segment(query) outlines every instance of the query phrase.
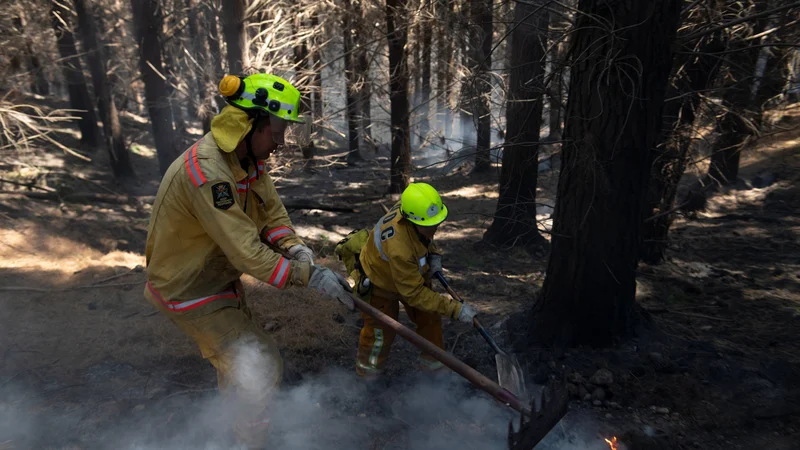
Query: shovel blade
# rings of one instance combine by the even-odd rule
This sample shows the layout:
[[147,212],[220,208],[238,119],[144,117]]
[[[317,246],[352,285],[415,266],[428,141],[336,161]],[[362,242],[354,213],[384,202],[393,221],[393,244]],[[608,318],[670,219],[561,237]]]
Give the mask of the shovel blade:
[[527,399],[526,385],[523,371],[518,361],[514,355],[502,354],[497,353],[495,357],[498,375],[498,384],[512,393],[520,399]]

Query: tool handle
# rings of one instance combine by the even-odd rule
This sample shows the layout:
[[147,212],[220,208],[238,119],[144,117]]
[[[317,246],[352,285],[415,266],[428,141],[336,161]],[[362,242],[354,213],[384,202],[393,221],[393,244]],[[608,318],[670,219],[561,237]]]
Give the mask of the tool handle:
[[[355,307],[369,315],[382,324],[391,328],[398,334],[460,375],[501,402],[524,415],[531,416],[531,411],[517,396],[429,341],[372,306],[352,294],[348,294],[353,301]],[[288,252],[274,245],[268,245],[274,250],[287,258],[292,259]]]
[[395,320],[357,297],[350,295],[357,308],[391,329],[414,345],[430,355],[478,387],[508,406],[521,413],[530,416],[531,411],[517,396],[474,369],[432,343],[415,332],[404,326]]
[[[494,351],[502,355],[506,355],[506,352],[501,349],[493,338],[488,333],[477,318],[473,318],[473,325]],[[458,301],[463,304],[464,302],[462,298],[451,288],[441,272],[435,272],[435,276],[449,294]]]

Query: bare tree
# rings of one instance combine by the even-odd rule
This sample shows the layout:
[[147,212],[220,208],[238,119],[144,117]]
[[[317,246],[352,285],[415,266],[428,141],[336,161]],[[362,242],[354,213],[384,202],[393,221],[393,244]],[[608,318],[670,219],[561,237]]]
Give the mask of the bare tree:
[[94,19],[84,0],[74,0],[75,7],[78,19],[83,45],[86,51],[93,83],[95,97],[103,126],[110,162],[114,175],[118,177],[125,177],[134,175],[129,153],[121,129],[118,112],[112,95],[110,91],[106,68],[106,63],[97,45],[99,40],[95,25]]
[[437,48],[437,68],[436,87],[437,99],[436,108],[439,131],[442,135],[442,143],[449,152],[447,140],[451,138],[452,132],[451,103],[450,105],[451,92],[453,56],[453,24],[453,6],[455,2],[446,0],[437,0],[435,5],[436,11],[437,34],[436,38]]
[[421,13],[420,17],[424,20],[421,23],[421,90],[419,98],[420,115],[421,117],[419,134],[423,140],[427,139],[430,130],[429,113],[430,115],[431,85],[431,64],[433,24],[432,19],[432,6],[430,0],[422,0]]
[[170,98],[170,92],[166,80],[161,76],[164,72],[162,64],[162,54],[163,50],[159,39],[163,23],[162,14],[157,0],[131,0],[137,39],[140,52],[140,70],[145,86],[145,97],[159,163],[159,170],[163,175],[178,155],[173,125]]
[[[650,264],[656,264],[662,261],[667,246],[668,232],[673,217],[670,212],[676,197],[679,182],[685,171],[691,145],[695,137],[698,118],[700,114],[702,95],[716,81],[721,62],[717,54],[727,48],[722,33],[713,33],[685,46],[675,55],[674,70],[666,96],[669,100],[664,105],[662,130],[651,152],[651,176],[644,209],[643,235],[639,258]],[[697,26],[701,26],[713,19],[709,14],[716,14],[717,8],[699,7],[683,26],[685,33],[694,31]]]
[[359,41],[359,27],[352,19],[358,15],[357,11],[360,7],[360,3],[356,0],[355,6],[351,0],[344,0],[344,8],[342,12],[343,45],[346,91],[346,105],[345,109],[348,132],[348,150],[347,159],[348,163],[353,163],[362,159],[359,150],[360,145],[359,128],[360,123],[359,112],[359,101],[358,86],[360,82],[359,75],[356,67],[354,54]]
[[245,24],[245,17],[246,5],[244,0],[224,0],[222,3],[222,25],[227,51],[228,72],[232,74],[244,74],[244,70],[249,64],[249,59],[248,42]]
[[492,34],[493,30],[492,0],[471,0],[473,51],[472,67],[475,75],[473,83],[475,83],[473,103],[474,119],[477,123],[476,155],[474,172],[484,172],[489,170],[491,166],[491,157],[490,153],[491,141],[491,114],[489,98],[492,88],[492,82],[490,73],[491,67]]
[[49,95],[50,90],[49,83],[46,77],[40,62],[38,54],[33,50],[33,41],[30,35],[26,30],[28,25],[28,21],[24,10],[20,10],[17,16],[14,17],[13,24],[17,32],[22,38],[24,42],[24,54],[29,66],[29,70],[31,77],[31,92],[42,95]]
[[532,340],[548,344],[565,345],[578,344],[609,345],[616,337],[630,333],[635,322],[634,299],[642,204],[650,172],[648,153],[659,133],[664,95],[672,63],[672,46],[678,23],[681,2],[677,0],[657,0],[646,2],[627,0],[610,3],[602,0],[581,0],[578,7],[573,52],[581,56],[573,61],[566,115],[562,163],[552,230],[551,255],[542,292],[534,310],[529,330]]
[[411,171],[408,86],[409,76],[406,50],[408,17],[408,0],[387,0],[386,8],[387,33],[389,52],[391,119],[391,146],[390,193],[401,193],[408,184]]
[[85,144],[94,147],[101,144],[101,132],[97,124],[97,116],[90,97],[69,19],[69,12],[60,2],[53,0],[51,4],[51,23],[55,33],[58,50],[61,57],[59,64],[68,87],[68,91],[71,109],[79,111],[75,113],[79,116],[78,126],[81,132],[81,141]]
[[210,131],[210,124],[214,114],[210,102],[211,92],[208,92],[208,86],[211,81],[206,46],[206,40],[200,36],[201,22],[199,12],[201,7],[197,5],[197,0],[185,0],[185,7],[188,13],[188,28],[194,66],[192,84],[194,91],[190,97],[189,108],[189,114],[197,117],[201,122],[204,135]]
[[571,25],[570,17],[572,12],[564,6],[573,7],[576,1],[570,0],[563,3],[556,3],[549,6],[550,10],[549,32],[551,45],[549,54],[550,80],[548,84],[549,115],[549,141],[560,141],[563,105],[564,77],[568,70],[567,51],[571,34],[567,33]]
[[515,6],[511,47],[509,89],[506,113],[507,123],[506,142],[504,146],[499,188],[500,194],[494,220],[484,236],[483,240],[502,248],[517,246],[536,251],[546,244],[546,240],[538,233],[536,219],[536,196],[538,165],[538,145],[542,116],[542,102],[546,35],[542,32],[547,28],[547,12],[534,2],[517,2]]
[[[321,46],[315,40],[310,51],[313,68],[313,75],[312,82],[314,95],[313,110],[313,116],[315,120],[321,120],[324,114],[324,109],[322,83],[322,69]],[[314,13],[311,17],[311,26],[315,29],[319,27],[318,13]]]

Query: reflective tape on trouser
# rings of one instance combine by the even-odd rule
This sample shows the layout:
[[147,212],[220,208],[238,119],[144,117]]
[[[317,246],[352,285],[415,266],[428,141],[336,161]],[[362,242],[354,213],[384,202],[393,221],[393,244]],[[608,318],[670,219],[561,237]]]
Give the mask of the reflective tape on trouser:
[[168,301],[164,299],[152,285],[149,280],[146,285],[149,291],[164,307],[173,311],[186,311],[216,300],[223,299],[231,299],[238,298],[238,295],[235,289],[230,289],[208,296],[182,301]]

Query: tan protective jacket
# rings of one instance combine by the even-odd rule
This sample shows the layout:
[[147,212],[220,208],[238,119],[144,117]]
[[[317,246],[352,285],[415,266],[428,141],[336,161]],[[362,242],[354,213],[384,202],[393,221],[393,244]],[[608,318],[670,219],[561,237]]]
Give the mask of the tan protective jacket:
[[224,153],[218,148],[212,133],[208,133],[171,164],[162,180],[153,208],[148,230],[146,253],[148,281],[145,291],[171,311],[205,313],[238,303],[238,296],[232,286],[244,272],[278,288],[308,285],[310,263],[288,260],[267,247],[262,240],[285,249],[304,242],[295,235],[292,224],[262,160],[245,172],[234,153]]
[[447,296],[436,293],[428,287],[430,281],[426,279],[429,270],[428,255],[439,253],[432,241],[426,245],[412,223],[402,217],[399,210],[401,205],[397,203],[376,224],[370,232],[367,242],[361,252],[359,259],[366,275],[377,288],[399,294],[409,306],[425,311],[437,313],[450,318],[457,318],[461,309],[461,303]]

